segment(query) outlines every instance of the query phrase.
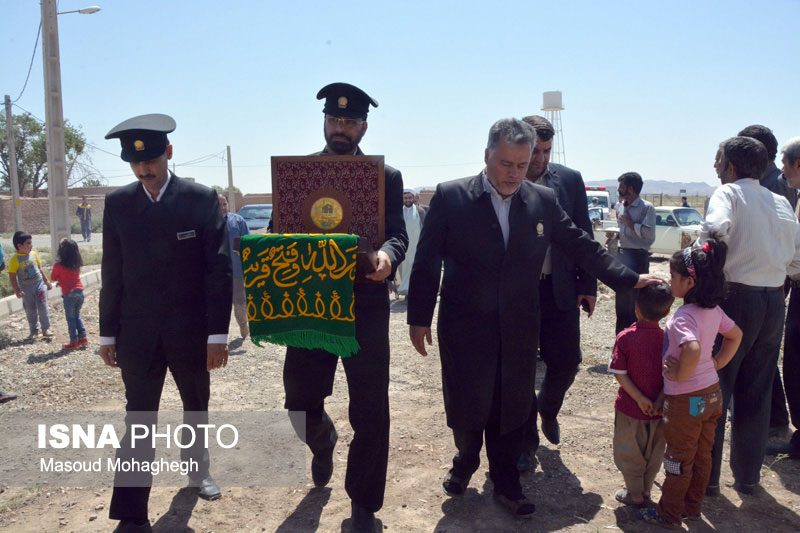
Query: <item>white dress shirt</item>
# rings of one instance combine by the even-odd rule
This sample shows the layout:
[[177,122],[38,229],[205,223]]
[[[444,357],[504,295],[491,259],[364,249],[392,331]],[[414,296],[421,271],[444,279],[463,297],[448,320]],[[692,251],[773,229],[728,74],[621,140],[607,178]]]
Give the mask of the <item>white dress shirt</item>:
[[717,188],[710,198],[707,212],[700,236],[701,241],[707,240],[714,234],[729,246],[724,271],[726,281],[761,287],[777,287],[783,285],[786,276],[800,273],[800,225],[788,201],[783,197],[773,193],[759,184],[758,180],[744,178]]
[[497,191],[488,179],[484,170],[481,175],[483,184],[485,191],[489,192],[492,204],[498,220],[503,236],[505,248],[507,248],[509,236],[509,217],[511,202],[516,192],[504,199]]

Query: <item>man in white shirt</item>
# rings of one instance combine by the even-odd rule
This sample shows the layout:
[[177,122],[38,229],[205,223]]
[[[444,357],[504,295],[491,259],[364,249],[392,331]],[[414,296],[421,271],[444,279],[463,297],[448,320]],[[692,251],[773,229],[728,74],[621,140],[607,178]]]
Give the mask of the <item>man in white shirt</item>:
[[[635,172],[626,172],[619,177],[617,215],[619,230],[619,247],[618,258],[624,265],[640,274],[649,272],[650,248],[655,240],[655,226],[656,218],[654,206],[640,197],[643,181],[641,175]],[[637,293],[635,289],[617,291],[615,298],[616,324],[615,331],[618,334],[636,321],[635,304]]]
[[[731,362],[719,372],[724,412],[732,401],[735,406],[732,424],[730,463],[735,481],[734,488],[741,493],[751,494],[760,480],[760,472],[767,441],[772,384],[780,348],[784,314],[784,280],[786,276],[800,273],[800,226],[788,201],[758,184],[768,161],[767,150],[761,142],[752,137],[732,137],[720,144],[714,165],[722,184],[712,195],[701,234],[701,241],[715,236],[728,244],[728,253],[724,271],[729,291],[721,307],[744,332],[741,346]],[[707,495],[718,495],[726,417],[719,418],[713,453],[713,464]]]

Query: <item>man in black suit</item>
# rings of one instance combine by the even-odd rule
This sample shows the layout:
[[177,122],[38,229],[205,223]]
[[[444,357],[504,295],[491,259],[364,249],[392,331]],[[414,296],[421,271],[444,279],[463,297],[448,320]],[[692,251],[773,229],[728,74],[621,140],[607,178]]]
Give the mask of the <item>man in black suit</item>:
[[[393,279],[397,266],[404,258],[408,242],[403,216],[403,189],[401,172],[385,165],[385,224],[386,240],[377,252],[373,272],[366,275],[366,279],[355,279],[355,323],[359,352],[342,361],[347,379],[349,395],[349,418],[354,434],[349,448],[345,487],[351,500],[352,526],[355,531],[373,531],[376,524],[374,513],[382,507],[386,480],[389,440],[389,409],[388,394],[389,372],[389,298],[387,281]],[[324,410],[325,398],[331,395],[338,357],[325,351],[288,347],[283,374],[286,397],[285,409],[305,412],[305,428],[295,426],[298,436],[303,437],[313,454],[311,469],[314,485],[321,488],[329,482],[333,469],[333,452],[338,437],[333,423]],[[367,129],[367,115],[370,105],[377,107],[377,102],[358,87],[344,83],[333,83],[318,91],[317,99],[325,98],[324,121],[325,149],[313,155],[364,155],[358,145]],[[292,417],[292,423],[297,424],[297,417]]]
[[425,343],[432,344],[431,324],[441,283],[438,331],[445,409],[458,451],[442,487],[449,496],[462,496],[479,464],[479,454],[485,433],[490,475],[496,499],[517,517],[530,517],[536,508],[522,493],[516,462],[523,449],[523,437],[534,396],[534,369],[539,336],[539,279],[545,255],[552,242],[578,263],[613,288],[644,286],[653,277],[639,276],[619,263],[571,221],[558,204],[553,191],[524,180],[536,137],[532,127],[518,119],[503,119],[492,125],[485,154],[486,169],[478,175],[438,185],[423,227],[412,272],[407,314],[411,341],[418,352],[426,356]]
[[[521,471],[533,468],[534,456],[539,444],[537,425],[537,411],[541,416],[542,433],[553,444],[560,443],[560,429],[557,419],[566,392],[573,382],[581,362],[579,309],[582,305],[590,317],[595,307],[597,290],[596,279],[581,268],[560,248],[551,246],[546,253],[539,284],[540,312],[540,328],[539,349],[546,371],[538,396],[534,400],[526,430],[526,448],[517,464]],[[534,128],[537,138],[526,177],[530,181],[553,190],[560,206],[576,226],[585,231],[589,237],[593,235],[584,183],[580,173],[567,167],[549,162],[555,132],[551,123],[543,117],[534,115],[522,119]]]
[[[172,373],[183,403],[185,423],[192,425],[207,423],[210,391],[210,370],[226,366],[228,356],[227,335],[231,310],[231,268],[224,222],[219,213],[217,194],[209,188],[180,178],[169,172],[168,163],[174,150],[167,137],[175,128],[175,120],[165,115],[154,114],[135,117],[119,124],[106,135],[106,139],[119,138],[122,147],[121,158],[129,164],[138,181],[107,194],[103,220],[102,288],[100,294],[100,356],[107,365],[120,368],[126,396],[126,425],[155,422],[167,369]],[[115,532],[150,531],[147,506],[152,478],[149,474],[127,477],[118,473],[109,510],[109,518],[121,520]],[[199,470],[190,473],[190,481],[204,499],[218,499],[222,494],[209,473],[209,456],[198,438],[197,445],[182,451],[182,460],[195,460]],[[127,433],[117,456],[126,459],[137,453],[136,460],[152,460],[155,449],[131,450]]]

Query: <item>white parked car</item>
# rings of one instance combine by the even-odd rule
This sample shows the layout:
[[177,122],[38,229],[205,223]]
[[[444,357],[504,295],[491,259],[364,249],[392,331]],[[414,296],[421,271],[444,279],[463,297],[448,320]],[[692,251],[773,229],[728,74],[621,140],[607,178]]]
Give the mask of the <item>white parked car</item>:
[[[691,207],[687,208],[678,206],[656,206],[656,236],[655,241],[651,247],[651,253],[670,255],[694,242],[699,236],[703,218],[698,211]],[[605,220],[595,225],[594,232],[595,239],[613,250],[618,244],[618,238],[619,228],[616,220]]]

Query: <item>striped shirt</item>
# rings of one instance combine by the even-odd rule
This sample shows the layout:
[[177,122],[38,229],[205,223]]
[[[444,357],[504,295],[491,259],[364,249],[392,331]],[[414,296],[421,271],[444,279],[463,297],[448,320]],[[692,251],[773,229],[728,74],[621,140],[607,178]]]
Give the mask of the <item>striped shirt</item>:
[[800,225],[788,201],[784,198],[761,186],[757,180],[744,178],[731,183],[722,185],[715,190],[709,201],[708,209],[699,240],[705,241],[715,234],[729,246],[724,272],[727,281],[762,287],[777,287],[783,285],[786,275],[800,274]]

